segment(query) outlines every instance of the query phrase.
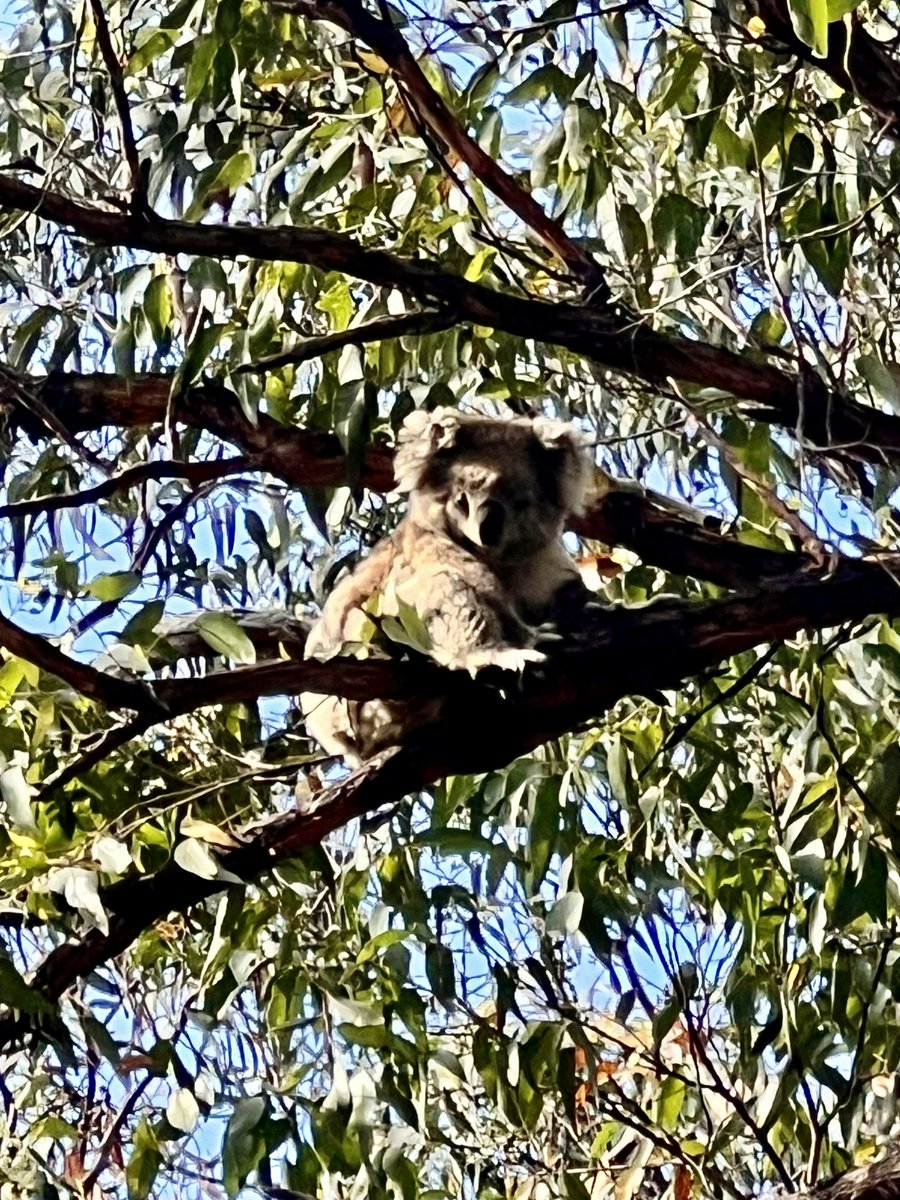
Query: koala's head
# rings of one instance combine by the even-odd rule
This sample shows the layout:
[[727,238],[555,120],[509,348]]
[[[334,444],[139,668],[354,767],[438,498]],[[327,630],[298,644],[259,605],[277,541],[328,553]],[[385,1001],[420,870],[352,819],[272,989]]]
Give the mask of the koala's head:
[[410,494],[410,511],[419,525],[446,533],[484,558],[499,561],[543,548],[558,537],[568,514],[581,512],[591,470],[583,436],[569,425],[543,419],[507,421],[469,416],[448,408],[440,408],[431,413],[415,412],[408,417],[401,431],[394,465],[398,489]]

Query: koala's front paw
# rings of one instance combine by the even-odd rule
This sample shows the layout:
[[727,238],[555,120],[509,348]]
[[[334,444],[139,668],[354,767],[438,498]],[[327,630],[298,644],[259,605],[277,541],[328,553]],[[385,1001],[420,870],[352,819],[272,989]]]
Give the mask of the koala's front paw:
[[521,673],[527,665],[546,662],[546,654],[534,649],[506,647],[506,648],[476,650],[467,656],[465,666],[474,679],[479,670],[488,667],[494,667],[505,671]]

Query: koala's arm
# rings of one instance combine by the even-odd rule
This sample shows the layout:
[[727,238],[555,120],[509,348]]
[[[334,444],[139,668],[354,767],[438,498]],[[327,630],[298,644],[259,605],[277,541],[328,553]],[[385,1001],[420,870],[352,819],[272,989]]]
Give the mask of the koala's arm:
[[353,623],[373,594],[383,590],[391,574],[397,555],[394,539],[386,538],[376,546],[372,553],[335,587],[326,600],[320,617],[313,626],[307,639],[305,652],[307,657],[324,657],[337,652],[346,641],[353,641]]
[[431,656],[443,666],[475,672],[485,666],[492,665],[511,670],[519,670],[528,662],[543,661],[545,655],[533,649],[534,630],[520,618],[506,588],[488,567],[450,539],[409,523],[401,532],[400,547],[391,584],[397,599],[412,606],[424,621],[432,642]]

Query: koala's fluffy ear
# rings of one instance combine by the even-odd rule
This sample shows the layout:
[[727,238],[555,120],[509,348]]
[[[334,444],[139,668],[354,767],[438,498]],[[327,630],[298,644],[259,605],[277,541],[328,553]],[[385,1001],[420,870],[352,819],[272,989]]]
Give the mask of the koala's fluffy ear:
[[466,417],[450,407],[440,407],[431,412],[416,411],[407,416],[399,432],[397,449],[394,462],[394,471],[397,490],[406,493],[414,491],[419,484],[423,472],[431,456],[437,451],[451,448],[455,443],[459,429]]
[[543,418],[537,418],[532,421],[533,431],[540,443],[548,450],[560,456],[561,464],[559,475],[560,503],[570,513],[577,515],[583,513],[587,494],[591,484],[594,467],[589,451],[590,441],[587,436],[568,424]]
[[562,421],[551,421],[541,416],[531,421],[534,434],[542,446],[559,456],[559,502],[567,512],[573,512],[577,515],[583,512],[594,470],[593,457],[589,455],[590,437]]

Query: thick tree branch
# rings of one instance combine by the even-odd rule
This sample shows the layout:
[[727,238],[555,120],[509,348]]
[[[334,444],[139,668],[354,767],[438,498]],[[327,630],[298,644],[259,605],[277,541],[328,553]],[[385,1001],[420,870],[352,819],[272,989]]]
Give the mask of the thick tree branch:
[[[820,1183],[808,1190],[792,1193],[793,1200],[896,1200],[900,1194],[900,1146],[895,1142],[888,1146],[887,1154],[880,1161],[852,1169],[835,1178]],[[779,1190],[774,1200],[786,1200],[788,1193]]]
[[[416,742],[388,751],[321,795],[313,811],[291,814],[267,824],[244,845],[220,858],[224,869],[248,881],[354,818],[451,774],[488,771],[599,715],[626,694],[675,686],[686,677],[714,668],[731,656],[763,642],[880,613],[900,615],[899,557],[886,564],[844,560],[830,579],[811,572],[784,577],[780,585],[721,600],[695,604],[662,601],[645,608],[608,610],[594,619],[586,646],[557,653],[545,670],[523,680],[524,693],[513,714],[500,694],[484,684],[418,664],[367,662],[280,664],[209,677],[206,704],[226,694],[232,699],[259,693],[260,679],[336,689],[355,674],[363,685],[353,695],[388,695],[383,684],[397,685],[418,671],[417,688],[429,674],[440,679],[447,709],[439,727],[426,730]],[[171,912],[183,913],[226,885],[185,872],[173,862],[151,877],[129,879],[111,889],[104,898],[112,916],[108,935],[95,931],[52,952],[36,974],[34,985],[48,1000],[56,1000],[79,978],[121,952],[149,925]],[[0,1022],[0,1044],[22,1032],[19,1021]]]
[[0,614],[0,646],[22,659],[57,677],[81,694],[111,709],[128,708],[143,712],[149,711],[159,720],[167,715],[145,684],[125,680],[104,673],[69,657],[49,642],[45,636],[29,633]]
[[900,457],[900,420],[827,391],[826,384],[807,368],[799,377],[728,350],[677,336],[658,333],[641,324],[613,319],[608,311],[571,303],[556,303],[499,292],[423,261],[367,248],[348,235],[305,228],[231,225],[215,226],[159,219],[143,219],[99,209],[0,175],[0,204],[34,212],[96,242],[165,253],[291,261],[341,271],[379,286],[394,288],[424,304],[436,305],[456,319],[492,327],[517,336],[563,347],[601,365],[660,385],[670,379],[718,389],[755,404],[760,414],[787,427],[813,450],[835,449],[840,455],[878,464]]
[[[749,587],[765,578],[781,576],[803,566],[804,557],[749,545],[703,528],[702,523],[679,517],[654,500],[653,494],[629,484],[604,493],[585,516],[572,521],[571,526],[578,534],[631,549],[646,562],[676,574],[689,575],[729,588]],[[234,394],[218,384],[208,383],[190,390],[179,402],[178,419],[194,428],[205,429],[244,451],[259,467],[297,488],[332,486],[348,482],[351,472],[338,439],[332,435],[284,426],[262,413],[253,424],[244,414]],[[77,432],[109,425],[129,427],[158,424],[165,419],[171,388],[170,375],[146,375],[127,381],[112,375],[56,374],[46,379],[29,381],[48,407]],[[392,454],[386,446],[368,446],[356,477],[363,486],[384,493],[393,487]],[[42,436],[41,426],[19,410],[18,423],[36,436]]]

